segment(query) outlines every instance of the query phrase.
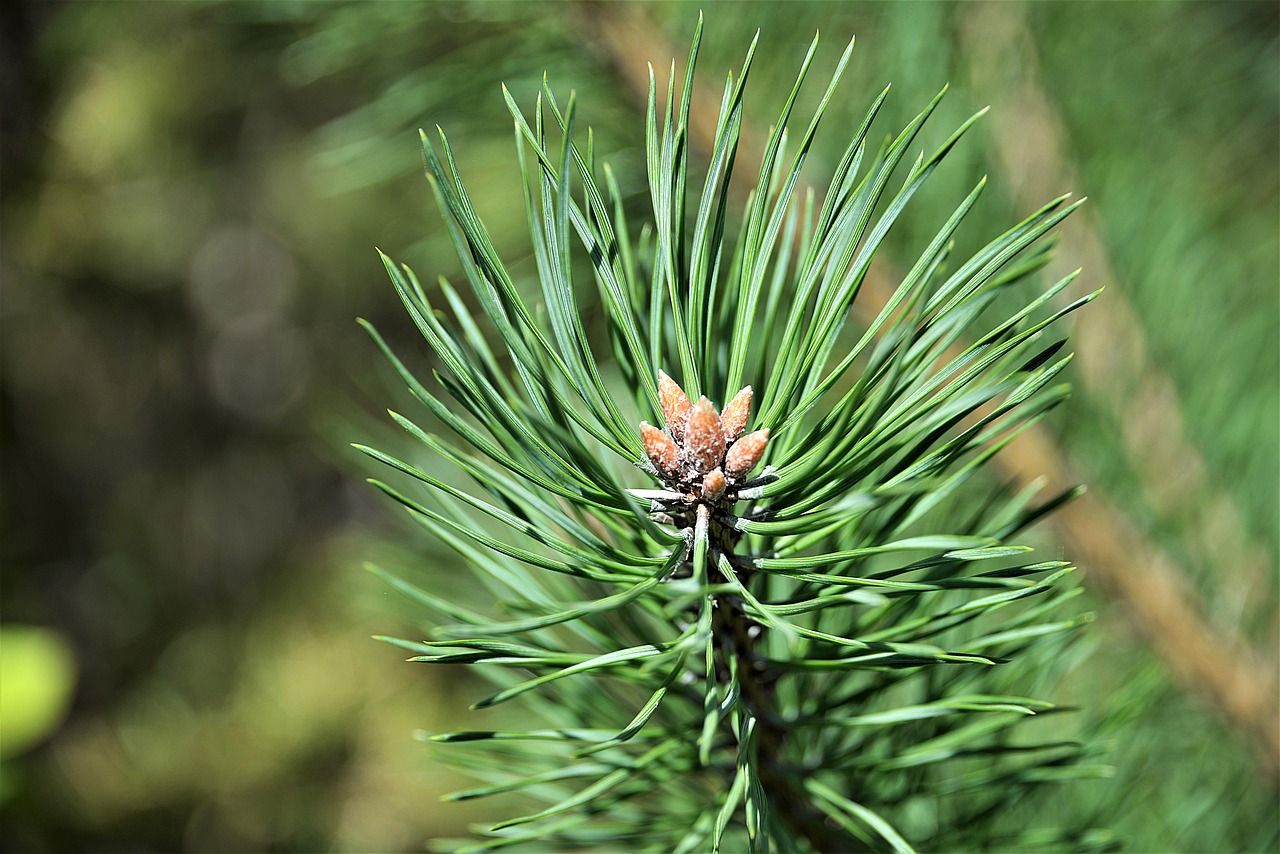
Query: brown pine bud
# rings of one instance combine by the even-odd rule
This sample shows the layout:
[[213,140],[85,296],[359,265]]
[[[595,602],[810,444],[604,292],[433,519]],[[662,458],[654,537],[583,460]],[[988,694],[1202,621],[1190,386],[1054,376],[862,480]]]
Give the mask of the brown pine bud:
[[760,429],[739,438],[728,450],[725,457],[724,471],[728,476],[736,478],[748,473],[760,462],[768,443],[769,429]]
[[702,484],[702,495],[704,499],[713,501],[718,499],[724,494],[726,486],[726,479],[721,469],[717,467],[706,474],[703,479]]
[[640,428],[646,453],[662,477],[667,480],[680,480],[679,448],[673,440],[664,432],[646,422],[640,422]]
[[747,424],[752,396],[752,387],[748,385],[741,390],[725,407],[721,414],[721,418],[726,441],[733,442],[743,433]]
[[720,417],[708,399],[704,395],[692,408],[684,443],[684,448],[687,460],[692,463],[698,472],[705,473],[721,465],[725,451],[725,439]]
[[668,431],[677,442],[683,442],[692,408],[691,402],[682,388],[664,372],[659,369],[658,376],[658,386],[661,406]]

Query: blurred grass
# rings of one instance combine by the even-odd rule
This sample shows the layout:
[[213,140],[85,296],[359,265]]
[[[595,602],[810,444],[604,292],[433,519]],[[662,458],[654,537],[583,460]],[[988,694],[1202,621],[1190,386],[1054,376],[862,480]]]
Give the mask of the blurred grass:
[[[352,319],[370,317],[401,351],[426,357],[377,266],[374,245],[412,263],[425,279],[457,272],[419,173],[415,128],[442,124],[458,149],[464,175],[506,258],[527,257],[501,81],[527,104],[545,69],[559,88],[577,88],[582,115],[625,187],[642,189],[641,117],[596,45],[581,43],[582,7],[548,3],[338,3],[28,4],[5,11],[4,159],[0,162],[0,320],[1,621],[50,625],[72,640],[81,677],[69,719],[47,743],[6,763],[0,830],[6,850],[415,850],[427,836],[457,834],[485,805],[439,805],[436,795],[458,785],[409,734],[456,727],[476,693],[459,674],[438,682],[366,638],[377,631],[413,632],[414,614],[357,567],[365,557],[407,568],[428,584],[449,573],[449,554],[409,536],[361,483],[346,441],[375,437],[395,385]],[[925,146],[976,109],[1008,94],[977,82],[995,63],[974,16],[1017,14],[1039,65],[1038,77],[1067,141],[1067,167],[1084,194],[1122,298],[1135,309],[1150,363],[1171,380],[1179,419],[1199,460],[1156,459],[1165,469],[1201,465],[1204,486],[1174,502],[1149,483],[1153,443],[1133,440],[1170,426],[1133,424],[1141,408],[1113,406],[1107,388],[1083,389],[1056,426],[1073,465],[1189,572],[1215,623],[1275,656],[1280,398],[1279,23],[1272,3],[804,4],[711,4],[702,67],[712,80],[737,63],[753,31],[764,28],[747,119],[762,126],[788,88],[801,50],[820,26],[828,66],[849,34],[859,36],[840,104],[825,124],[810,168],[815,183],[850,125],[887,81],[895,84],[881,129],[900,124],[946,81],[953,84]],[[1062,808],[1114,824],[1133,850],[1275,850],[1277,799],[1244,740],[1179,691],[1118,608],[1101,601],[1094,651],[1062,688],[1113,734],[1117,777],[1064,789]],[[962,240],[979,242],[1028,209],[1000,164],[995,121],[984,121],[924,194],[890,246],[890,260],[909,258],[962,192],[987,171],[992,185]],[[640,7],[682,52],[697,7],[661,2]],[[1228,541],[1249,545],[1253,572],[1217,548]],[[1106,298],[1078,321],[1108,310]]]

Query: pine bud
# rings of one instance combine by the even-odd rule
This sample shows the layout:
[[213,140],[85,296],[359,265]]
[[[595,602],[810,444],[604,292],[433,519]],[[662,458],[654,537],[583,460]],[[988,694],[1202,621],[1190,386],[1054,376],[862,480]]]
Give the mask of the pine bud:
[[717,467],[706,474],[703,479],[702,484],[702,495],[704,499],[713,501],[718,499],[724,494],[726,486],[726,479],[721,469]]
[[686,457],[694,466],[698,472],[706,473],[721,465],[725,452],[725,439],[720,417],[705,395],[693,406],[686,433],[684,445]]
[[750,405],[752,398],[752,387],[748,385],[741,390],[725,407],[721,414],[721,418],[726,440],[733,443],[744,431],[748,421]]
[[646,422],[640,422],[640,428],[645,450],[649,458],[663,478],[669,480],[680,480],[679,449],[673,440],[664,432]]
[[736,441],[729,449],[725,457],[724,471],[728,476],[736,478],[748,473],[760,462],[768,443],[769,430],[767,428],[747,434]]
[[660,403],[666,424],[671,435],[678,443],[684,441],[687,426],[692,408],[691,402],[682,388],[664,372],[659,369],[658,376],[658,384]]

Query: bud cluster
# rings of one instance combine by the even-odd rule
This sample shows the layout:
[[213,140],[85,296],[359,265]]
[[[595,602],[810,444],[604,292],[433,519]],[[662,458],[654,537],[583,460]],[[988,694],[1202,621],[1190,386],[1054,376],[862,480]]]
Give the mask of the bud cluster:
[[744,387],[719,413],[705,396],[692,404],[682,387],[660,370],[658,376],[660,402],[666,424],[665,431],[645,422],[639,423],[646,453],[667,488],[684,496],[687,501],[730,502],[736,499],[737,490],[745,476],[758,464],[767,446],[769,433],[767,428],[743,435],[747,424],[752,393],[751,386]]

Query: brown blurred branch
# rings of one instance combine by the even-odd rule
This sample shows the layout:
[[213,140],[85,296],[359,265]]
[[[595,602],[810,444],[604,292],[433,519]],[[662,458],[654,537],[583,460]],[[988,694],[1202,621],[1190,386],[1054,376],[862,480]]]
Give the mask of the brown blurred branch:
[[[1151,358],[1143,325],[1126,297],[1125,283],[1117,281],[1105,244],[1089,210],[1083,210],[1062,226],[1065,259],[1088,270],[1089,288],[1101,286],[1108,288],[1107,310],[1091,314],[1073,332],[1082,387],[1103,407],[1120,433],[1126,455],[1141,480],[1145,497],[1158,516],[1180,519],[1199,561],[1212,569],[1216,578],[1232,577],[1228,589],[1241,601],[1229,603],[1236,613],[1265,606],[1270,567],[1265,547],[1249,539],[1239,508],[1229,494],[1210,483],[1206,463],[1184,428],[1183,406],[1173,380]],[[1041,84],[1034,43],[1019,5],[1008,4],[995,11],[991,6],[972,6],[961,18],[961,44],[973,58],[969,65],[977,89],[1001,94],[994,115],[995,131],[991,136],[997,157],[1017,199],[1025,205],[1053,193],[1053,187],[1077,184],[1063,124]],[[1255,615],[1242,612],[1241,621]]]
[[[1108,411],[1152,509],[1160,516],[1178,518],[1194,550],[1218,579],[1230,577],[1238,611],[1265,603],[1271,570],[1265,547],[1250,541],[1236,502],[1210,482],[1202,456],[1185,431],[1182,405],[1174,382],[1150,357],[1143,325],[1114,272],[1105,243],[1090,213],[1085,209],[1063,224],[1063,258],[1088,270],[1089,288],[1107,287],[1106,309],[1092,313],[1073,330],[1079,376],[1086,391]],[[1129,520],[1099,496],[1062,521],[1078,527],[1075,550],[1095,572],[1095,583],[1124,603],[1180,680],[1211,700],[1231,723],[1249,733],[1261,749],[1272,772],[1280,768],[1280,721],[1276,709],[1277,661],[1256,651],[1235,629],[1204,619],[1205,608],[1176,564],[1139,535]],[[978,89],[1001,97],[994,112],[996,157],[1023,207],[1054,194],[1056,188],[1077,183],[1062,120],[1040,82],[1038,58],[1022,4],[972,4],[959,16],[961,49],[973,58],[968,65]],[[1143,571],[1112,571],[1126,553]],[[1111,526],[1097,529],[1097,511],[1113,517]]]
[[[1135,527],[1127,516],[1095,491],[1062,508],[1052,519],[1061,540],[1086,570],[1086,580],[1100,593],[1121,604],[1138,630],[1179,682],[1209,703],[1227,723],[1247,735],[1261,751],[1261,761],[1273,779],[1280,766],[1280,730],[1276,708],[1274,667],[1241,638],[1214,629],[1204,617],[1204,605],[1179,567]],[[585,2],[573,6],[575,21],[639,104],[646,104],[648,91],[647,62],[676,55],[654,24],[634,4]],[[1137,359],[1132,376],[1148,376],[1142,350],[1116,355],[1114,335],[1141,342],[1140,325],[1123,299],[1112,298],[1099,314],[1112,314],[1116,319],[1076,331],[1081,367],[1087,387],[1106,386],[1118,358]],[[1062,450],[1050,432],[1034,426],[995,459],[1003,475],[1019,487],[1041,480],[1050,494],[1077,482]],[[852,310],[859,323],[868,324],[891,296],[893,277],[882,267],[873,267]],[[693,110],[689,139],[706,154],[713,149],[715,132],[713,111]],[[1083,253],[1095,280],[1111,278],[1100,240],[1094,235]],[[759,160],[758,137],[744,121],[740,150],[743,161]],[[1002,134],[1002,139],[1025,135],[1026,110],[1010,110],[1019,134]],[[1047,132],[1036,137],[1036,145],[1060,152]],[[717,103],[713,92],[695,91],[694,103]],[[1038,199],[1057,195],[1026,184],[1021,188]],[[1066,173],[1038,167],[1033,174],[1059,179]],[[1185,438],[1174,438],[1178,455],[1191,450]],[[1176,402],[1176,397],[1161,391],[1161,399]]]

